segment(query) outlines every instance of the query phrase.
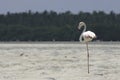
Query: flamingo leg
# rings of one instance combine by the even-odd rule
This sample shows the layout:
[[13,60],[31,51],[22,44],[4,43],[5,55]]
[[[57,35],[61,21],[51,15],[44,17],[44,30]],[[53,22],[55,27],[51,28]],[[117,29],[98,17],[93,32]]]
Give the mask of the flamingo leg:
[[88,71],[88,75],[89,73],[89,51],[88,46],[88,42],[86,42],[87,52],[87,61]]

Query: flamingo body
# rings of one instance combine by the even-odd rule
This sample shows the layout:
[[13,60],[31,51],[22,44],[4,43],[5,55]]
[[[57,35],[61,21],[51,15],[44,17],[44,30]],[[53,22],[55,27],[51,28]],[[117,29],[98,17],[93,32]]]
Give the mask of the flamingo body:
[[81,35],[83,38],[85,42],[93,41],[91,40],[97,37],[96,36],[94,32],[90,31],[85,31],[87,32],[83,32]]

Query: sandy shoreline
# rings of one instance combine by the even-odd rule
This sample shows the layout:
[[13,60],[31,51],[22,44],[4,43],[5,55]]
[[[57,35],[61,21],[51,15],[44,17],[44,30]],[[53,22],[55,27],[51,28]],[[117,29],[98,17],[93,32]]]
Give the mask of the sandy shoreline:
[[87,65],[86,48],[84,44],[46,44],[20,44],[6,44],[2,43],[0,47],[0,80],[119,80],[120,70],[120,60],[119,62],[120,56],[120,45],[118,44],[107,44],[109,43],[103,44],[91,44],[89,45],[90,53],[90,74],[87,73]]

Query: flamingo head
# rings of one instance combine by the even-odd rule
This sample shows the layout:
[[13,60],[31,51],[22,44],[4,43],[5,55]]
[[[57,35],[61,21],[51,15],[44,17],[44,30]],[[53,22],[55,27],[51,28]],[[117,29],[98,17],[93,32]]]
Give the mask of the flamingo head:
[[87,25],[83,22],[79,22],[78,30],[79,29],[80,31],[81,27],[86,26]]

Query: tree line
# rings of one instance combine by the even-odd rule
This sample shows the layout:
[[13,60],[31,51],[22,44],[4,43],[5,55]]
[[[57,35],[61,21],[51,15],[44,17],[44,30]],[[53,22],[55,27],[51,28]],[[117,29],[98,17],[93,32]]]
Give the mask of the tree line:
[[33,12],[30,10],[26,12],[14,13],[7,12],[7,14],[0,14],[0,41],[78,41],[79,39],[79,35],[80,35],[82,31],[79,31],[77,28],[78,24],[80,21],[84,21],[87,25],[87,29],[92,31],[96,33],[97,37],[97,40],[106,41],[119,41],[120,39],[120,14],[117,14],[112,11],[110,13],[106,13],[102,11],[94,11],[91,13],[87,12],[83,12],[81,11],[77,14],[73,14],[72,12],[68,11],[60,13],[58,13],[54,11]]

